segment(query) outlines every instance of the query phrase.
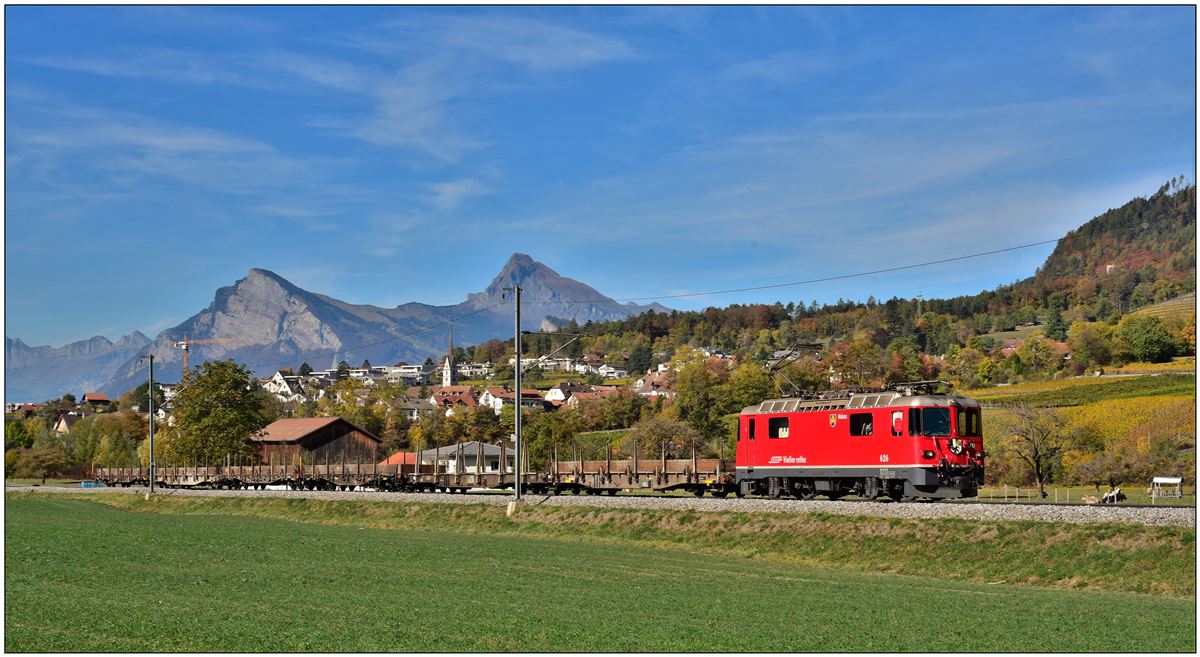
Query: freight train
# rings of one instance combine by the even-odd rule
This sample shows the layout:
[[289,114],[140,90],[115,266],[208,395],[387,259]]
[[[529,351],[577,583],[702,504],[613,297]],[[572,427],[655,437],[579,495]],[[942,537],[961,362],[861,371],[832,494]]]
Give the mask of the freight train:
[[[555,451],[542,469],[522,474],[521,484],[530,494],[615,494],[622,490],[685,491],[697,496],[760,495],[809,499],[819,495],[835,500],[851,495],[869,499],[911,500],[974,497],[983,482],[984,456],[980,405],[969,398],[932,392],[941,381],[895,384],[887,389],[767,400],[743,410],[739,416],[735,460],[698,458],[693,447],[690,458],[669,458],[664,444],[658,458],[615,458],[610,447],[603,460],[560,459]],[[512,472],[473,472],[462,466],[465,455],[459,452],[452,455],[454,466],[291,462],[206,467],[166,464],[156,470],[156,484],[168,488],[206,488],[326,490],[363,490],[464,493],[471,489],[511,489],[516,481]],[[111,486],[147,485],[150,477],[147,468],[101,468],[92,473],[96,480]]]

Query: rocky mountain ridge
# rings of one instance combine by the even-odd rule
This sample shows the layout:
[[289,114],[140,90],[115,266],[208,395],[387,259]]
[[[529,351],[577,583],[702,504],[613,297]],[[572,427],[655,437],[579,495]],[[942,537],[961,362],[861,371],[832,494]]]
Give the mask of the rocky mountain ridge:
[[[447,307],[411,302],[392,308],[350,303],[300,288],[272,271],[253,267],[244,278],[217,290],[209,306],[176,326],[163,331],[152,341],[142,335],[118,356],[92,364],[79,361],[79,372],[73,374],[61,368],[52,375],[39,372],[38,357],[27,356],[23,371],[6,366],[6,398],[42,399],[90,388],[117,395],[145,381],[146,368],[138,358],[148,352],[155,355],[155,378],[171,382],[180,378],[184,356],[175,343],[187,336],[190,340],[223,339],[236,342],[191,345],[189,357],[192,366],[208,359],[234,358],[264,376],[279,368],[306,362],[317,368],[332,366],[342,359],[357,365],[365,359],[377,364],[401,361],[417,362],[445,353],[451,320],[456,344],[469,344],[511,336],[513,317],[511,297],[503,288],[519,284],[523,289],[522,328],[536,331],[547,322],[585,322],[621,319],[650,310],[669,311],[660,305],[620,304],[583,283],[561,275],[525,254],[515,253],[484,291],[470,294],[464,302]],[[66,353],[86,352],[80,342],[58,348]],[[31,379],[41,382],[38,386],[26,385]],[[64,367],[73,359],[65,355]]]

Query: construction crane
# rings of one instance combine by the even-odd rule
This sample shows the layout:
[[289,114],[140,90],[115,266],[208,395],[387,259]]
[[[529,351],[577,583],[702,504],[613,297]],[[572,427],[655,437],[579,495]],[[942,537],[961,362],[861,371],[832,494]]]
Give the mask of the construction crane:
[[183,340],[174,342],[175,346],[183,350],[183,376],[185,376],[189,370],[189,360],[188,356],[191,345],[206,344],[234,343],[239,341],[231,338],[213,339],[204,339],[190,340],[185,333]]

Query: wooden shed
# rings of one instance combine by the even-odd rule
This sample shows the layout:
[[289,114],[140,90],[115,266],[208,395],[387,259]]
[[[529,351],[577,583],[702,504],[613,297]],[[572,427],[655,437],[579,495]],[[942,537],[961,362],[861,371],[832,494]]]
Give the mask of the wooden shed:
[[377,448],[382,439],[340,417],[324,417],[320,418],[282,418],[269,425],[258,435],[250,439],[258,447],[262,462],[292,463],[300,460],[311,463],[375,463]]

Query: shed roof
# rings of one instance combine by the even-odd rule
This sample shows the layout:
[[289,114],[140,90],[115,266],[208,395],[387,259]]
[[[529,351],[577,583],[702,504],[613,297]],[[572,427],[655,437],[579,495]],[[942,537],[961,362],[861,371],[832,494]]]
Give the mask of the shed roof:
[[317,418],[282,418],[265,427],[260,434],[252,439],[259,442],[296,442],[311,434],[335,423],[341,422],[371,438],[376,441],[383,442],[380,438],[340,417],[321,417]]

